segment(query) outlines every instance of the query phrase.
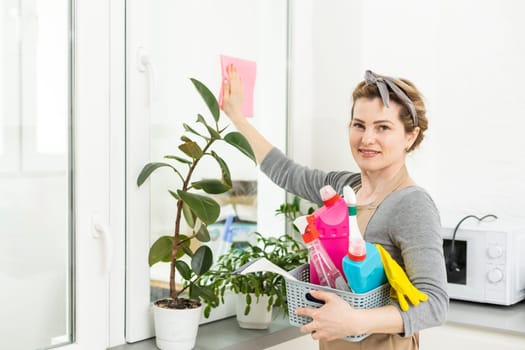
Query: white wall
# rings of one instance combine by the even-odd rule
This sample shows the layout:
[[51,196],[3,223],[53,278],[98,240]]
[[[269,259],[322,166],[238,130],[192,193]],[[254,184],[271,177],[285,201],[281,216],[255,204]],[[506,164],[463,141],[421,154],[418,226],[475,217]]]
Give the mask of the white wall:
[[521,34],[525,32],[525,24],[520,17],[525,11],[525,4],[518,1],[447,1],[384,0],[371,2],[334,0],[321,1],[295,1],[294,14],[293,85],[290,145],[291,156],[301,162],[324,170],[341,169],[357,170],[348,149],[347,134],[352,89],[362,79],[366,68],[387,75],[405,77],[413,81],[425,95],[430,125],[423,145],[408,158],[409,170],[418,183],[430,191],[440,210],[444,225],[453,225],[464,215],[493,213],[505,220],[525,222],[522,210],[525,188],[520,175],[525,169],[520,152],[525,146],[521,128],[525,101],[525,89],[521,86],[525,76],[525,42]]

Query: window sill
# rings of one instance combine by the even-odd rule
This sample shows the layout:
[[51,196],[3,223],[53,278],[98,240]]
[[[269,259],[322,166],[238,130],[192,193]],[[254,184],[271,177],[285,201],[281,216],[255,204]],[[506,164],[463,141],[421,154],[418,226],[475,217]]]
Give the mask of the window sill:
[[[255,330],[243,329],[239,327],[236,318],[232,317],[202,325],[199,328],[196,344],[193,350],[243,350],[247,349],[256,350],[260,350],[268,348],[298,337],[305,334],[300,332],[298,328],[290,325],[287,318],[280,316],[273,320],[268,329],[262,330]],[[109,350],[153,350],[157,349],[154,337],[137,343],[122,345],[110,348]]]

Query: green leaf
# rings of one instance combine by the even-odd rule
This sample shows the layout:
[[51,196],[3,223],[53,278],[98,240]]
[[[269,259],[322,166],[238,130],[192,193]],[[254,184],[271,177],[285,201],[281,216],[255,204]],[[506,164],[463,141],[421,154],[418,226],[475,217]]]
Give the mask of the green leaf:
[[244,154],[251,159],[256,163],[256,159],[252,149],[246,138],[240,133],[238,132],[231,132],[226,135],[225,134],[224,140],[231,145],[235,147]]
[[200,286],[200,291],[199,289],[200,295],[198,296],[206,300],[213,301],[214,303],[218,303],[218,296],[217,296],[212,288],[208,286]]
[[203,124],[204,125],[208,125],[204,117],[200,114],[199,115],[198,113],[196,122],[199,122]]
[[167,159],[172,159],[180,162],[186,164],[192,164],[192,162],[188,160],[177,156],[171,155],[167,155],[163,157]]
[[194,228],[195,226],[195,217],[191,209],[187,204],[183,202],[183,204],[182,209],[184,218],[189,227]]
[[202,135],[198,132],[189,126],[188,124],[184,123],[183,122],[183,126],[185,130],[194,134],[201,137],[205,137]]
[[186,245],[182,245],[181,247],[183,252],[187,255],[191,257],[193,256],[193,252],[189,246],[189,243],[186,247]]
[[204,196],[179,190],[178,189],[177,193],[180,198],[186,203],[187,203],[197,217],[207,225],[214,223],[217,219],[220,213],[220,206],[214,199]]
[[211,310],[211,306],[209,305],[207,305],[204,310],[204,316],[205,318],[209,318],[209,317]]
[[180,274],[182,278],[186,280],[190,280],[191,278],[191,270],[188,264],[185,262],[181,260],[177,260],[175,264],[175,266],[177,270]]
[[193,182],[192,185],[195,189],[201,189],[210,194],[219,194],[224,193],[231,189],[231,186],[229,186],[221,181],[216,179],[204,179],[204,180]]
[[[186,254],[190,256],[191,256],[191,251],[189,247],[191,242],[189,242],[191,241],[186,239],[189,237],[183,234],[180,234],[179,237],[179,242],[185,241],[183,243],[179,243],[179,246],[177,252],[176,258],[179,259],[185,255]],[[188,249],[190,253],[189,255],[188,253]]]
[[201,292],[200,293],[200,289],[201,289],[199,285],[192,283],[190,283],[189,291],[189,295],[190,299],[197,300],[199,300]]
[[199,159],[203,156],[203,152],[199,145],[195,142],[193,141],[189,141],[191,142],[186,142],[180,145],[179,148],[180,150],[190,157],[194,159]]
[[209,133],[211,138],[214,139],[221,139],[221,135],[215,129],[208,125],[204,118],[201,114],[198,114],[197,121],[198,122],[202,123],[205,126]]
[[219,107],[217,100],[213,94],[204,84],[199,81],[192,78],[190,79],[197,90],[207,105],[215,121],[218,122],[220,116],[220,112]]
[[159,168],[164,167],[169,167],[173,169],[174,171],[178,171],[170,164],[161,162],[154,162],[146,164],[140,173],[137,179],[137,186],[141,186],[145,181],[151,174],[154,171]]
[[149,250],[149,254],[148,261],[150,267],[155,264],[161,261],[164,262],[171,262],[171,257],[173,245],[173,237],[169,236],[162,236],[156,240]]
[[180,138],[181,141],[186,142],[193,142],[193,140],[188,137],[184,135],[183,134]]
[[170,190],[167,191],[175,198],[175,199],[180,200],[179,196],[174,191]]
[[203,224],[201,224],[199,229],[196,234],[196,238],[201,242],[209,242],[210,240],[210,236],[207,227]]
[[211,138],[214,139],[221,139],[221,135],[214,129],[211,127],[207,125],[206,126],[206,127],[209,133]]
[[250,294],[246,294],[246,306],[244,311],[244,315],[248,315],[251,309],[252,298]]
[[222,179],[224,183],[231,187],[233,186],[232,183],[230,171],[225,161],[213,151],[212,150],[211,154],[216,160],[220,167],[222,175]]
[[213,261],[213,255],[210,247],[204,245],[199,247],[192,258],[191,263],[192,270],[198,275],[201,275],[207,272],[211,268]]

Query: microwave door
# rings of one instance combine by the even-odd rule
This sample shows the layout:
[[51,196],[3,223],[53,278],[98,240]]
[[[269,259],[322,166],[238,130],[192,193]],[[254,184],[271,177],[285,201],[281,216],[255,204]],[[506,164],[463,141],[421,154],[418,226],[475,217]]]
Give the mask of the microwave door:
[[[443,242],[447,271],[448,291],[450,298],[454,299],[483,302],[485,297],[485,292],[484,283],[486,272],[485,260],[483,255],[485,250],[483,245],[484,239],[480,239],[479,232],[469,232],[469,230],[459,230],[453,245],[451,239],[452,233],[450,232],[444,236]],[[478,235],[475,239],[474,235]]]
[[460,285],[466,285],[467,279],[467,242],[463,240],[458,240],[444,239],[443,246],[444,253],[446,265],[447,278],[447,282]]

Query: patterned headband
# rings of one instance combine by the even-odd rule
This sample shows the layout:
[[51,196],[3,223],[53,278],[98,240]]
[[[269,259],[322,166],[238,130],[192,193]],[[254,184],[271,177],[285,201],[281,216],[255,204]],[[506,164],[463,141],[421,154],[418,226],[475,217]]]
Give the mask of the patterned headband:
[[404,84],[402,81],[390,77],[377,75],[368,69],[365,74],[365,81],[370,84],[375,84],[378,88],[384,106],[389,107],[389,95],[388,88],[390,88],[394,94],[402,100],[409,109],[413,120],[414,126],[418,126],[418,120],[415,108],[413,103],[403,90],[397,86],[396,82]]

